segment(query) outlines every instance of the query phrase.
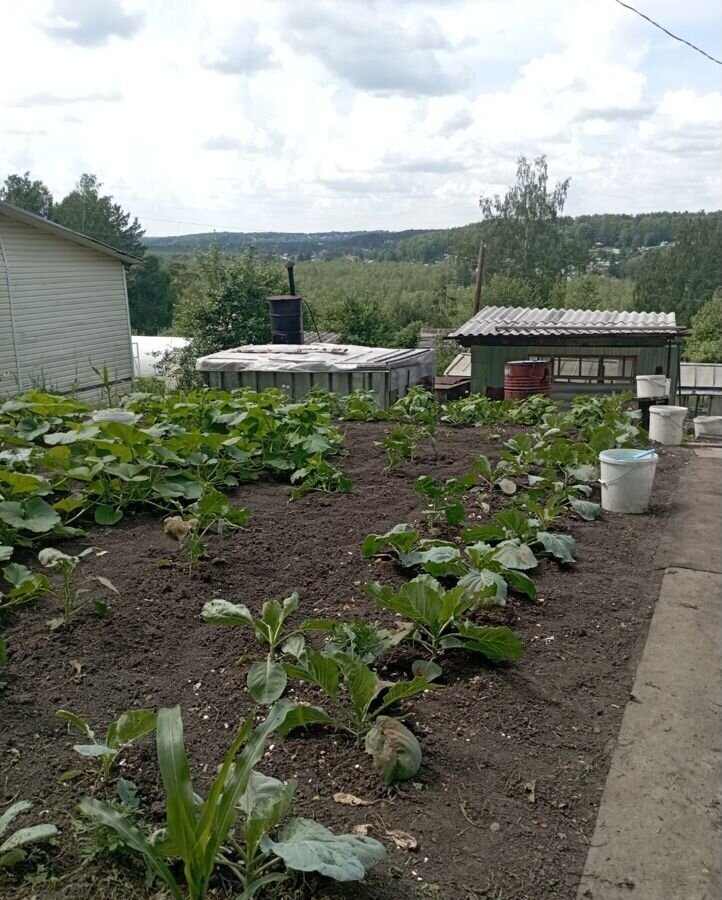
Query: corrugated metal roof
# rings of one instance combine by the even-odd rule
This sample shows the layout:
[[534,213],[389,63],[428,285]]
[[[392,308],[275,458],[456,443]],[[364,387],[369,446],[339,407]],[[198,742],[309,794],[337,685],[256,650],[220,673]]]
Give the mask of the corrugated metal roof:
[[621,311],[524,308],[490,306],[482,310],[449,336],[456,338],[490,336],[514,336],[642,334],[676,334],[681,330],[677,327],[674,313]]
[[470,352],[464,352],[458,354],[451,363],[445,370],[444,375],[450,376],[471,377],[471,356]]

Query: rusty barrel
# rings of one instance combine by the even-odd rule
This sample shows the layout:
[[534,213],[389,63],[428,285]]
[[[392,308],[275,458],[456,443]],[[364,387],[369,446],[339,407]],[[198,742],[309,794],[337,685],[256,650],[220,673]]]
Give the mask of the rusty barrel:
[[277,295],[267,297],[270,310],[271,336],[273,344],[286,344],[303,345],[304,339],[302,297],[295,295]]
[[504,399],[522,400],[535,394],[551,395],[551,365],[549,360],[524,360],[522,361],[510,361],[505,364],[504,377]]

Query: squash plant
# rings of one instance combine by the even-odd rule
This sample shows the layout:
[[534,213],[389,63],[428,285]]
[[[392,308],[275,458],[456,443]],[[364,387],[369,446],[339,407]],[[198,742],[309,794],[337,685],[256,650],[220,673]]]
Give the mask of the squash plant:
[[219,866],[238,879],[241,889],[238,900],[252,900],[265,886],[283,881],[289,876],[280,869],[282,862],[287,870],[313,871],[340,881],[361,880],[369,869],[385,856],[385,848],[371,837],[334,834],[319,823],[303,818],[291,819],[275,836],[271,836],[289,809],[296,785],[255,773],[254,768],[262,758],[269,735],[278,730],[295,707],[287,701],[279,701],[260,725],[253,729],[253,716],[248,717],[233,741],[204,801],[195,794],[184,744],[182,719],[179,707],[160,709],[157,718],[157,756],[165,793],[166,828],[159,838],[151,840],[113,805],[87,797],[80,803],[82,813],[115,830],[124,844],[143,855],[153,873],[161,879],[174,900],[184,900],[182,888],[167,861],[179,857],[183,864],[183,876],[190,900],[205,900],[212,875]]

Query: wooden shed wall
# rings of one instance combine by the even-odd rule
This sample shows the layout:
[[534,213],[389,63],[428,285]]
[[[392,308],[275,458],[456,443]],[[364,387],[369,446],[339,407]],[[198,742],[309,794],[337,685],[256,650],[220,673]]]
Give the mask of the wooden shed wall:
[[[16,379],[21,389],[39,385],[60,392],[92,390],[98,386],[100,379],[93,369],[107,367],[112,382],[129,382],[133,375],[131,346],[124,267],[120,261],[67,240],[23,224],[0,213],[0,234],[7,270],[6,285],[9,290],[13,313],[13,334],[20,370]],[[7,348],[0,337],[0,358],[4,367]],[[0,279],[0,329],[3,323],[2,277]]]
[[[484,394],[488,387],[503,388],[505,363],[514,360],[524,360],[534,356],[543,358],[557,356],[637,356],[637,374],[653,374],[657,366],[662,366],[666,373],[668,358],[667,345],[655,346],[625,346],[611,343],[597,346],[579,346],[571,341],[565,344],[549,345],[475,345],[471,347],[471,392]],[[600,385],[557,382],[552,385],[552,396],[559,400],[586,393],[610,393],[616,389],[613,385]],[[673,344],[671,358],[672,393],[676,392],[676,380],[678,364],[678,346]]]

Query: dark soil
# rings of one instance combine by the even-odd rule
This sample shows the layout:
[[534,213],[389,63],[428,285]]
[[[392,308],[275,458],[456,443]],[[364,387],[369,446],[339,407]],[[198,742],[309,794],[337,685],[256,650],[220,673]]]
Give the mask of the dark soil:
[[[661,449],[651,511],[642,517],[607,514],[595,524],[572,519],[566,524],[577,540],[577,565],[566,569],[545,560],[534,574],[539,596],[535,603],[516,597],[491,619],[508,622],[526,642],[526,656],[516,665],[491,667],[463,654],[445,660],[444,688],[409,702],[410,724],[423,746],[424,762],[416,782],[389,794],[371,769],[370,758],[345,739],[319,733],[272,741],[262,768],[267,774],[299,780],[294,813],[310,816],[339,831],[367,822],[372,834],[389,845],[387,861],[373,870],[365,884],[344,886],[309,883],[293,897],[362,898],[437,898],[441,900],[574,898],[617,733],[661,582],[652,562],[686,450]],[[54,821],[62,836],[32,880],[0,875],[0,895],[10,898],[151,898],[137,870],[122,871],[103,857],[84,866],[73,820],[78,800],[89,793],[106,793],[71,747],[77,740],[53,714],[62,707],[83,714],[103,735],[106,724],[127,708],[180,704],[196,789],[204,790],[241,720],[253,709],[239,657],[260,655],[247,631],[203,625],[198,615],[204,602],[217,596],[258,609],[264,599],[300,592],[299,618],[333,616],[390,620],[362,593],[363,582],[375,579],[400,584],[404,577],[390,562],[362,560],[359,548],[363,537],[405,521],[418,522],[421,505],[411,483],[419,473],[447,477],[463,473],[478,452],[497,458],[503,439],[521,429],[447,429],[439,436],[437,457],[426,447],[416,462],[387,474],[383,452],[374,443],[385,431],[381,424],[350,424],[346,427],[349,455],[341,464],[354,486],[348,495],[313,494],[290,503],[288,486],[261,484],[241,488],[233,500],[252,509],[250,529],[211,539],[213,561],[203,562],[191,577],[177,562],[177,546],[164,536],[159,520],[140,515],[115,528],[93,529],[86,540],[108,553],[85,564],[85,572],[108,575],[121,592],[104,620],[82,610],[70,631],[50,633],[45,622],[58,612],[51,598],[22,611],[5,634],[11,651],[0,696],[0,810],[15,798],[33,800],[33,821]],[[153,740],[149,736],[125,753],[118,772],[137,783],[150,820],[160,825],[162,810]],[[415,851],[396,849],[384,833],[396,829],[411,833],[419,843]],[[340,806],[331,797],[341,790],[373,802],[365,807]],[[388,663],[393,672],[407,671],[414,653],[403,651]],[[89,772],[61,785],[57,777],[73,768]],[[220,885],[213,896],[230,897],[237,893]]]

